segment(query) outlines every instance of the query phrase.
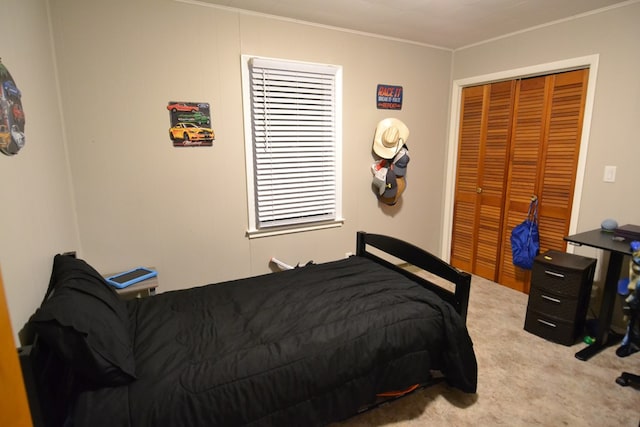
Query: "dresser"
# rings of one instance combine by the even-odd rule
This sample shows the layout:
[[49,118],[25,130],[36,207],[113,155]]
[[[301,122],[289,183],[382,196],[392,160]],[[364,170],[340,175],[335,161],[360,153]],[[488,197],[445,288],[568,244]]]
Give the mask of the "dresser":
[[572,345],[583,332],[596,263],[595,259],[557,251],[548,251],[535,257],[532,270],[531,285],[524,328],[527,331],[551,341],[566,345]]

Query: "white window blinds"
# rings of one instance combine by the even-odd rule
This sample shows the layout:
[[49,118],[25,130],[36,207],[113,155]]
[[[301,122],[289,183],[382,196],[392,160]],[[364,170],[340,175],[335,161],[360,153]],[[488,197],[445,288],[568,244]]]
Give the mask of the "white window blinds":
[[248,62],[249,72],[252,164],[248,165],[253,175],[253,220],[255,229],[329,221],[335,220],[339,214],[339,114],[337,94],[339,67],[259,58],[251,58]]

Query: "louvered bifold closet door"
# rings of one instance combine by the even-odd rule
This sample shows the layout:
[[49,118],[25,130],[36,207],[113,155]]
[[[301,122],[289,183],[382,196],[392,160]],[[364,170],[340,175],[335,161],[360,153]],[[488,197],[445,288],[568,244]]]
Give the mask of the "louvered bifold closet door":
[[515,82],[507,81],[480,86],[464,88],[462,96],[461,125],[459,144],[457,171],[457,182],[454,205],[454,210],[451,261],[453,265],[492,280],[496,280],[499,255],[501,248],[502,212],[504,201],[503,189],[505,185]]
[[478,169],[480,162],[480,156],[483,127],[486,127],[485,102],[489,89],[489,85],[464,88],[462,92],[458,148],[456,186],[455,190],[450,262],[453,266],[474,273],[474,263],[477,244],[476,236],[477,222],[477,207]]
[[504,190],[507,178],[509,150],[515,89],[515,80],[491,84],[486,128],[480,166],[478,172],[479,180],[479,201],[480,209],[477,234],[478,243],[474,273],[492,280],[497,280],[500,255],[502,251],[502,237],[503,209],[505,198]]
[[526,218],[529,205],[532,197],[537,191],[537,182],[541,165],[540,159],[544,144],[547,97],[546,76],[519,80],[516,89],[516,97],[514,115],[508,179],[506,188],[505,219],[503,229],[502,238],[504,249],[501,254],[500,271],[498,282],[514,289],[524,290],[524,284],[530,281],[530,272],[514,266],[512,260],[512,251],[510,237],[512,229]]
[[539,217],[541,234],[540,239],[541,251],[552,250],[565,251],[566,243],[563,238],[569,234],[569,229],[582,130],[588,75],[588,69],[583,69],[551,76],[553,89],[547,127],[547,141],[543,154],[542,175],[539,181]]
[[568,234],[579,149],[588,69],[520,80],[517,84],[508,178],[506,190],[505,216],[502,235],[503,249],[498,282],[509,287],[528,293],[530,282],[530,271],[513,266],[510,239],[512,229],[525,219],[532,196],[537,196],[539,200],[539,223],[541,252],[551,249],[565,250],[563,237]]

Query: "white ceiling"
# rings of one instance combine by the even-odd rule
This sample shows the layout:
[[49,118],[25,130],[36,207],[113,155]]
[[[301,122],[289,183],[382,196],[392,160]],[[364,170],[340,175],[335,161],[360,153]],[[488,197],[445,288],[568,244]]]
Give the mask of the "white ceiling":
[[203,2],[234,9],[239,9],[355,31],[380,35],[450,49],[456,49],[519,31],[619,4],[635,2],[639,0],[198,0]]

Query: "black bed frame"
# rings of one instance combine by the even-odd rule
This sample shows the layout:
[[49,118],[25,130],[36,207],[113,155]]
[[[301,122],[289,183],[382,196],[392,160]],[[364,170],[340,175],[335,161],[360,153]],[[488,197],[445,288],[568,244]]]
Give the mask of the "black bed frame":
[[[360,231],[357,235],[357,242],[356,255],[368,258],[400,273],[436,293],[444,300],[451,304],[460,315],[466,323],[467,312],[470,292],[471,275],[454,267],[428,252],[407,242],[388,236],[377,234],[372,234]],[[367,245],[374,247],[392,256],[452,283],[456,287],[453,292],[417,275],[408,270],[381,258],[366,250]]]
[[[384,235],[362,232],[357,232],[356,255],[370,259],[404,275],[413,281],[434,292],[453,306],[466,323],[470,291],[471,275],[455,268],[423,249],[398,239]],[[66,365],[42,342],[36,336],[32,344],[18,349],[34,427],[45,427],[62,426],[67,416],[68,405],[83,386],[71,367]],[[384,259],[368,250],[369,246],[411,265],[442,278],[455,286],[454,292],[415,274],[403,267]],[[374,403],[369,409],[379,405]]]

